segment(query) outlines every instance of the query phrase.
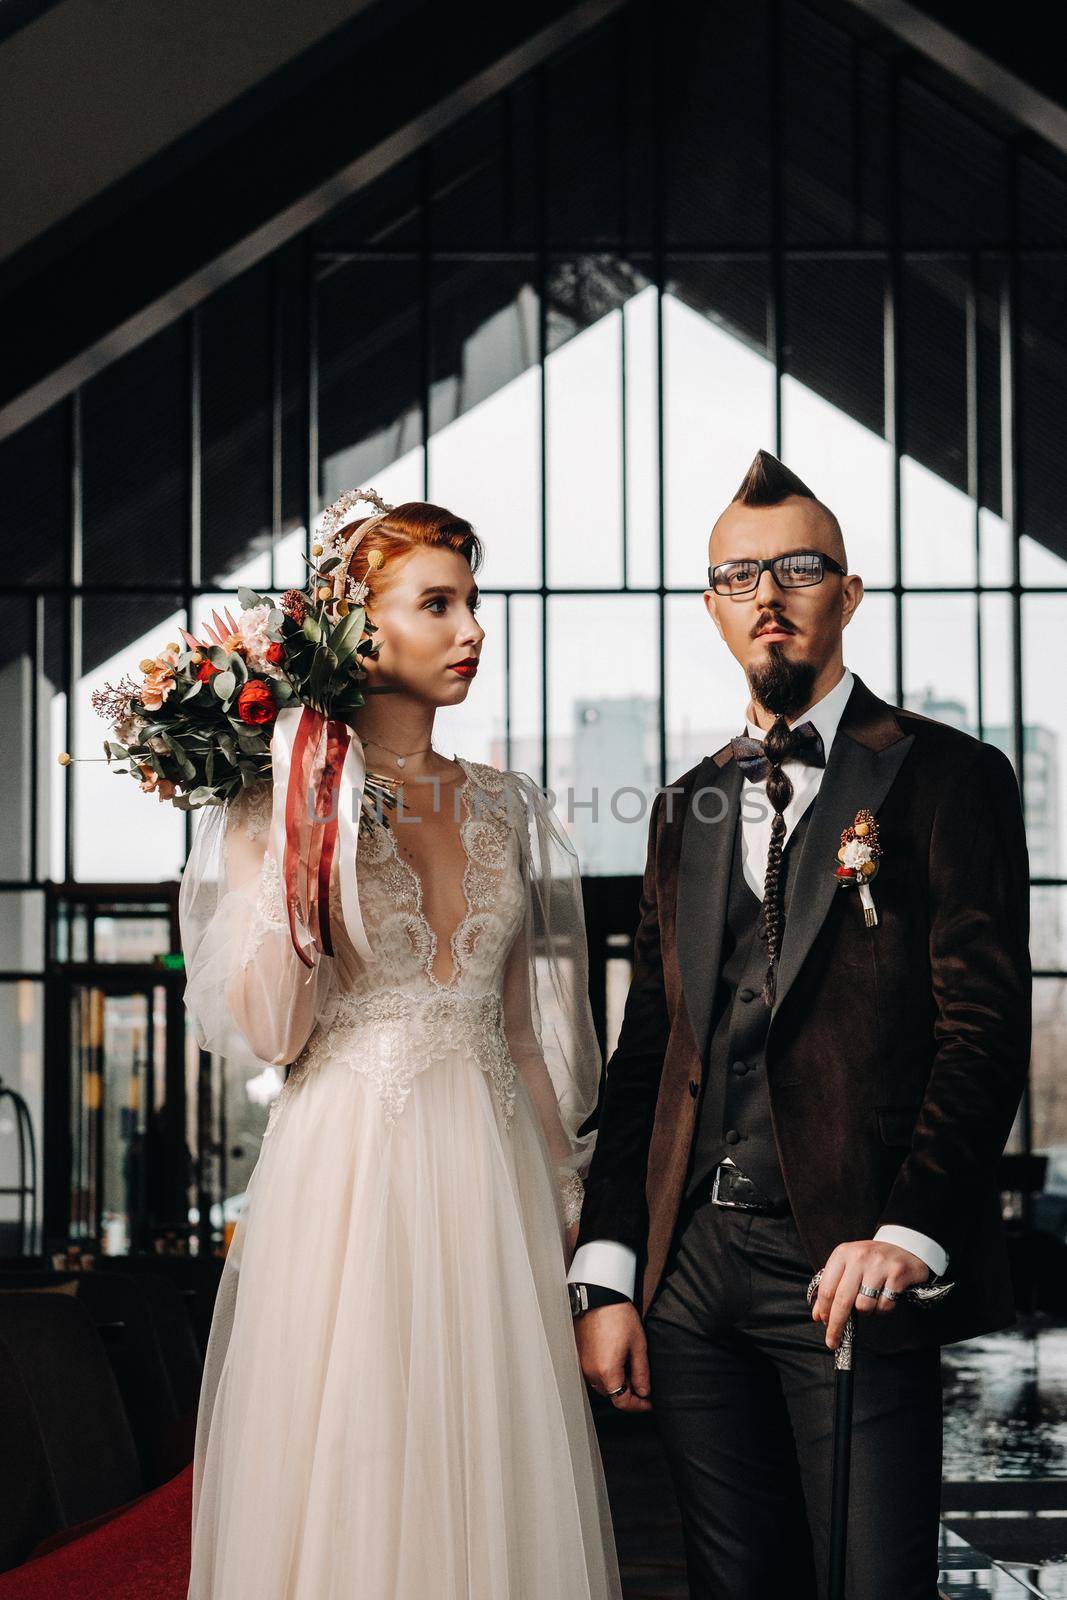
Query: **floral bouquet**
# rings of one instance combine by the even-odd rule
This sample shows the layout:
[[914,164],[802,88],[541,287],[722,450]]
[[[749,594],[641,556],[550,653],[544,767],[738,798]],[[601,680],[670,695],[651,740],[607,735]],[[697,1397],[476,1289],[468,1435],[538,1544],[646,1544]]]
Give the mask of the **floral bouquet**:
[[[282,873],[293,946],[306,966],[314,963],[298,931],[298,916],[319,952],[332,955],[328,888],[332,863],[338,856],[345,926],[358,953],[370,957],[356,890],[356,829],[369,826],[371,804],[395,806],[395,783],[375,773],[369,780],[353,713],[364,704],[365,658],[377,655],[365,609],[368,579],[355,582],[347,571],[355,548],[375,517],[348,531],[355,502],[370,499],[383,517],[391,510],[372,490],[348,491],[325,512],[307,591],[288,589],[279,604],[247,587],[238,590],[239,615],[215,611],[202,641],[180,628],[186,647],[170,642],[157,656],[140,662],[141,682],[129,676],[92,694],[93,708],[110,721],[112,737],[104,741],[105,758],[119,774],[132,776],[142,789],[184,811],[221,805],[258,781],[273,780],[272,845]],[[367,559],[370,571],[382,566],[382,552],[374,548]]]
[[112,769],[137,780],[141,789],[186,810],[223,802],[241,789],[271,776],[271,738],[280,709],[304,704],[324,717],[350,723],[354,711],[364,703],[362,657],[375,653],[363,607],[350,607],[331,624],[324,597],[315,604],[302,591],[287,590],[279,604],[245,587],[238,592],[239,616],[214,611],[202,642],[180,628],[186,647],[171,642],[154,658],[140,661],[141,684],[127,675],[116,687],[109,684],[92,695],[93,708],[111,721],[113,737],[104,742],[105,759],[129,763]]

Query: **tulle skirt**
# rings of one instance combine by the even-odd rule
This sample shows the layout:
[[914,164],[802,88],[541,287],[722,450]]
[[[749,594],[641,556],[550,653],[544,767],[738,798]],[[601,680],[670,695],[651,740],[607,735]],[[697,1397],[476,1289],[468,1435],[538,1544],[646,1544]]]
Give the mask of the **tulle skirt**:
[[196,1440],[190,1600],[619,1600],[621,1590],[598,1445],[574,1346],[555,1181],[535,1112],[520,1077],[510,1131],[486,1076],[457,1051],[420,1073],[398,1121],[388,1126],[372,1085],[340,1055],[329,1058],[296,1087],[263,1146],[225,1264],[206,1359]]

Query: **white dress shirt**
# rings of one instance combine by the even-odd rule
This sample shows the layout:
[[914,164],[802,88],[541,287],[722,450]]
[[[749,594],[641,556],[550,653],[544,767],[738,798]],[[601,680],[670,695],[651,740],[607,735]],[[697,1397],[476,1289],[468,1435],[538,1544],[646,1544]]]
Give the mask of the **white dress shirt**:
[[[742,792],[741,818],[743,871],[748,884],[762,901],[773,814],[766,790],[766,779],[746,781]],[[636,1254],[631,1248],[612,1240],[594,1240],[577,1249],[567,1279],[614,1289],[633,1299],[636,1274]],[[839,682],[818,702],[796,719],[795,723],[811,721],[820,733],[827,761],[841,716],[853,688],[854,676],[846,667]],[[821,785],[824,769],[790,758],[781,765],[793,784],[793,794],[783,814],[785,826],[784,845]],[[875,1234],[876,1240],[892,1243],[909,1250],[939,1276],[944,1274],[949,1260],[944,1249],[932,1239],[916,1230],[896,1225],[882,1225]],[[765,731],[746,718],[749,737],[762,740]]]

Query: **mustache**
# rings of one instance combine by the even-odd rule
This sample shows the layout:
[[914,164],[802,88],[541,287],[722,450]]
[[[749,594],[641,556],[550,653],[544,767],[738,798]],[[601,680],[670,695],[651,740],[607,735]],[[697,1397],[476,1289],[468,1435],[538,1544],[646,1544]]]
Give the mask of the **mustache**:
[[758,619],[752,633],[753,638],[758,637],[760,633],[773,628],[790,633],[795,632],[795,628],[787,619],[770,616]]

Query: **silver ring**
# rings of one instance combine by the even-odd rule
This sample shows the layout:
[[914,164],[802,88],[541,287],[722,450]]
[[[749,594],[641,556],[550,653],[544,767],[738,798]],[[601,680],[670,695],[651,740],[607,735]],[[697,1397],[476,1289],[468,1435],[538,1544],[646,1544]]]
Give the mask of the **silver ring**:
[[869,1298],[876,1299],[881,1298],[882,1290],[877,1288],[873,1288],[862,1284],[859,1289],[859,1294]]
[[606,1392],[606,1397],[612,1399],[624,1393],[629,1388],[628,1384],[625,1384],[615,1390]]
[[902,1291],[895,1291],[887,1287],[883,1287],[880,1295],[890,1301],[896,1301],[902,1297]]

